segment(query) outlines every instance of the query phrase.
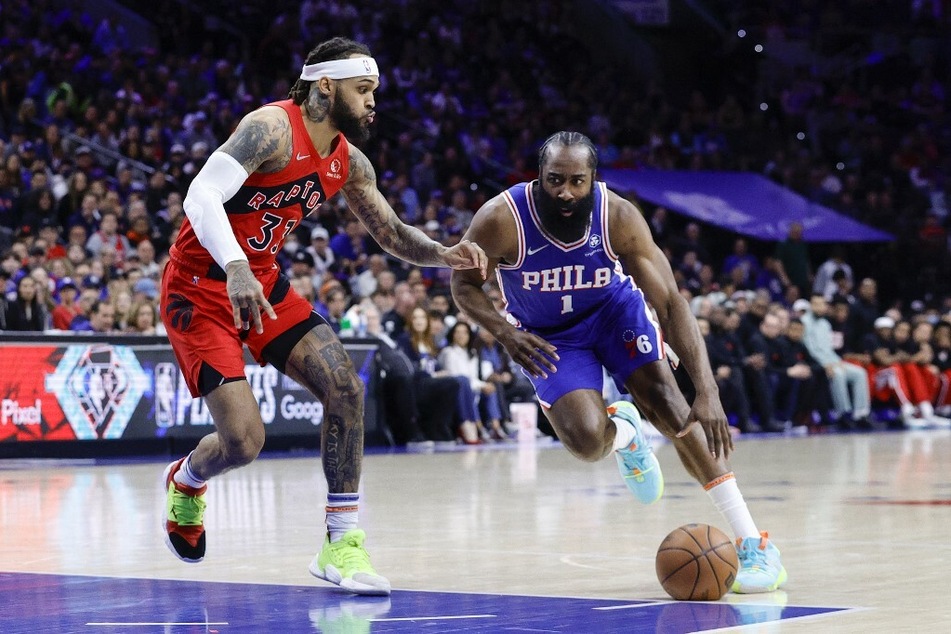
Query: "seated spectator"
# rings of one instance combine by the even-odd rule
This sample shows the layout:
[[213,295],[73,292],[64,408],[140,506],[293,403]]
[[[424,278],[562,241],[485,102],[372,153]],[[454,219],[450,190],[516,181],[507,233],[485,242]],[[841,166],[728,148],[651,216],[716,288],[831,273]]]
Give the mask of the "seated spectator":
[[822,365],[829,379],[834,409],[840,429],[851,429],[854,425],[867,430],[871,427],[868,418],[871,412],[870,403],[868,374],[865,369],[845,361],[833,350],[832,328],[826,316],[828,311],[828,304],[822,295],[813,295],[808,306],[803,312],[801,318],[804,328],[804,343],[811,356]]
[[785,429],[790,428],[798,405],[798,396],[803,384],[811,379],[812,373],[808,365],[789,353],[790,348],[781,335],[781,323],[778,315],[766,313],[760,323],[758,331],[751,336],[749,346],[751,352],[762,354],[766,361],[766,375],[768,380],[776,418]]
[[408,329],[395,339],[405,354],[414,364],[415,370],[434,378],[449,377],[458,384],[458,392],[454,409],[457,434],[466,444],[480,444],[479,426],[474,408],[475,397],[468,380],[452,377],[438,365],[438,350],[431,330],[428,315],[422,307],[417,307],[411,311]]
[[725,411],[736,416],[737,420],[736,427],[743,432],[761,431],[759,427],[749,419],[751,415],[749,398],[744,386],[742,370],[742,359],[740,351],[725,332],[724,327],[727,315],[721,306],[711,311],[710,320],[703,320],[702,332],[706,330],[704,337],[707,352]]
[[[502,440],[507,438],[502,423],[502,414],[495,384],[483,378],[481,368],[481,361],[478,354],[470,325],[464,321],[457,321],[447,332],[447,344],[438,354],[439,365],[452,376],[461,378],[468,382],[473,399],[463,403],[460,396],[460,410],[464,419],[476,420],[482,440]],[[464,388],[459,394],[465,393]]]
[[[340,334],[344,326],[343,321],[348,305],[347,295],[342,287],[335,287],[328,292],[326,296],[326,301],[327,313],[326,318],[335,333]],[[351,336],[353,332],[348,332],[342,336]],[[346,329],[349,330],[349,323]]]
[[134,302],[129,309],[126,321],[127,325],[126,332],[145,335],[154,335],[158,334],[157,328],[158,322],[156,305],[150,300],[147,299]]
[[57,284],[57,293],[59,297],[59,303],[53,310],[51,314],[53,328],[59,330],[69,330],[71,321],[81,312],[77,300],[79,293],[79,288],[75,281],[69,277],[63,277]]
[[77,332],[88,332],[96,334],[106,334],[114,332],[115,316],[115,309],[113,305],[107,301],[97,299],[92,304],[89,310],[88,318],[84,315],[79,315],[74,319],[70,329]]
[[396,338],[406,331],[408,321],[417,304],[416,300],[411,290],[409,283],[404,281],[396,284],[394,288],[393,307],[388,311],[383,313],[382,317],[384,329],[390,336]]
[[866,337],[866,349],[872,360],[867,369],[874,382],[874,397],[884,403],[896,401],[900,408],[902,422],[908,427],[919,427],[929,424],[942,423],[946,420],[935,415],[933,403],[938,394],[932,391],[928,367],[934,354],[930,346],[923,347],[911,338],[911,324],[905,320],[897,323],[890,317],[882,316],[875,320],[874,332]]
[[[115,292],[109,292],[109,300],[112,304],[115,321],[113,325],[113,330],[117,332],[126,332],[129,328],[129,322],[130,312],[134,302],[132,294],[127,290],[123,289]],[[138,297],[142,297],[142,294],[137,294]]]
[[98,230],[91,234],[86,244],[86,249],[95,255],[99,254],[101,249],[105,245],[112,246],[115,250],[118,260],[123,260],[127,254],[131,252],[132,248],[127,238],[119,233],[118,215],[113,212],[102,212]]
[[334,267],[335,261],[335,256],[333,251],[329,245],[329,232],[323,226],[317,225],[310,232],[311,244],[305,249],[314,258],[314,285],[319,288],[328,272]]
[[932,339],[933,363],[938,374],[939,389],[935,404],[939,414],[947,417],[951,412],[951,323],[944,321],[940,321],[933,327]]
[[367,336],[380,341],[375,358],[380,372],[380,403],[386,421],[397,445],[419,446],[425,443],[454,444],[455,436],[452,431],[458,384],[454,379],[447,377],[434,377],[424,372],[417,371],[413,362],[393,339],[383,331],[379,310],[374,307],[366,307],[364,313],[366,320]]
[[786,352],[789,360],[795,364],[805,364],[810,370],[811,378],[801,385],[796,411],[793,416],[794,425],[821,425],[829,428],[836,422],[830,415],[832,405],[829,381],[824,369],[810,354],[804,343],[804,327],[800,319],[790,319],[785,332]]
[[44,305],[40,300],[36,282],[32,276],[24,275],[17,283],[16,297],[6,305],[5,324],[5,330],[12,331],[36,331],[40,332],[46,329],[48,314]]
[[367,268],[350,280],[350,286],[355,298],[360,299],[369,297],[376,288],[377,284],[377,278],[380,274],[388,269],[388,263],[386,257],[382,254],[374,254],[369,256]]

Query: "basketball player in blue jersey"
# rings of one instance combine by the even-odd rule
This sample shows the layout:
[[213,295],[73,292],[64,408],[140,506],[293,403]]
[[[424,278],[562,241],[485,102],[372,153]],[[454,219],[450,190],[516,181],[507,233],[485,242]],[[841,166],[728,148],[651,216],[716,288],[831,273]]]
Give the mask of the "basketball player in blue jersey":
[[[483,279],[477,271],[452,271],[452,292],[458,307],[491,332],[532,379],[538,399],[560,440],[573,455],[585,461],[598,461],[614,450],[625,483],[642,503],[654,503],[663,493],[663,479],[659,464],[643,432],[637,408],[623,400],[606,408],[602,397],[603,367],[628,391],[644,414],[673,444],[687,471],[702,485],[735,534],[741,566],[732,589],[737,593],[768,592],[783,586],[787,577],[778,549],[757,528],[726,460],[733,447],[726,417],[696,321],[678,290],[668,261],[652,239],[649,228],[637,207],[596,182],[597,152],[590,140],[578,132],[558,132],[549,138],[539,152],[539,180],[516,185],[486,203],[476,214],[465,237],[483,246],[507,303],[501,316],[483,290]],[[691,406],[678,388],[665,353],[664,336],[679,356],[696,388],[697,396]]]

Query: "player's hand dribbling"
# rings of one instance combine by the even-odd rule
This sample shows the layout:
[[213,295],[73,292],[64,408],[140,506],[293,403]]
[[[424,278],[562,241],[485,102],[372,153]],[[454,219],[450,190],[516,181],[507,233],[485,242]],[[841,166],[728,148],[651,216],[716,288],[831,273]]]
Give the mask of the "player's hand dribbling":
[[232,305],[235,328],[239,330],[248,330],[253,322],[255,330],[258,334],[263,333],[263,325],[261,317],[262,308],[273,321],[278,317],[262,291],[263,287],[254,275],[246,261],[240,260],[228,263],[227,268],[227,294]]
[[481,247],[477,244],[469,240],[462,240],[457,244],[447,249],[444,253],[442,258],[445,264],[454,270],[479,269],[484,280],[487,274],[488,259]]
[[682,437],[690,433],[693,425],[698,423],[703,428],[711,454],[718,458],[728,458],[734,447],[728,420],[718,397],[698,392],[688,417],[688,425],[677,436]]
[[548,378],[548,372],[557,372],[554,362],[559,360],[556,347],[537,335],[517,329],[512,328],[505,334],[497,338],[509,354],[514,362],[521,366],[534,377]]

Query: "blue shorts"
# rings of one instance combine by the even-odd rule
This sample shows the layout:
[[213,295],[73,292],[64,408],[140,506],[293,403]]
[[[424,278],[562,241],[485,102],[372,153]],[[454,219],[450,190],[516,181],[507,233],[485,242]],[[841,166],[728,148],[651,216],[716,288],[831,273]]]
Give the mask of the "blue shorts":
[[546,378],[528,376],[533,383],[539,403],[548,408],[566,393],[580,389],[592,389],[600,392],[603,387],[603,367],[611,375],[621,392],[626,392],[624,382],[634,370],[648,363],[664,359],[664,348],[660,327],[654,320],[640,289],[626,290],[613,297],[594,313],[566,329],[525,329],[543,338],[556,347],[559,361],[555,363],[557,370]]

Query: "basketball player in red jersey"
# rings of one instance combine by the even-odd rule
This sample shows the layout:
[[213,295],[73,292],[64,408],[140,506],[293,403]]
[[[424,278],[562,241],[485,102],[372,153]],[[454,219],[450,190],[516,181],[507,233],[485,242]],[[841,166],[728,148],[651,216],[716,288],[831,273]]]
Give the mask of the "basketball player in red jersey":
[[187,563],[203,560],[206,542],[203,520],[207,479],[255,460],[264,442],[265,430],[257,403],[244,374],[243,345],[261,364],[269,363],[308,389],[325,406],[321,432],[321,460],[328,487],[326,540],[309,567],[311,573],[357,594],[390,594],[390,582],[373,570],[363,543],[366,535],[357,528],[358,491],[363,450],[364,388],[345,350],[331,328],[293,288],[274,261],[286,235],[338,190],[383,249],[417,265],[486,270],[484,251],[468,240],[448,249],[400,221],[376,186],[375,172],[366,156],[350,142],[368,139],[379,73],[367,47],[347,39],[336,37],[313,48],[287,100],[269,104],[243,117],[232,136],[212,154],[191,185],[183,205],[187,218],[172,249],[162,285],[162,315],[174,351],[193,397],[203,396],[218,430],[202,439],[194,451],[166,468],[163,481],[166,493],[166,543],[174,554]]

